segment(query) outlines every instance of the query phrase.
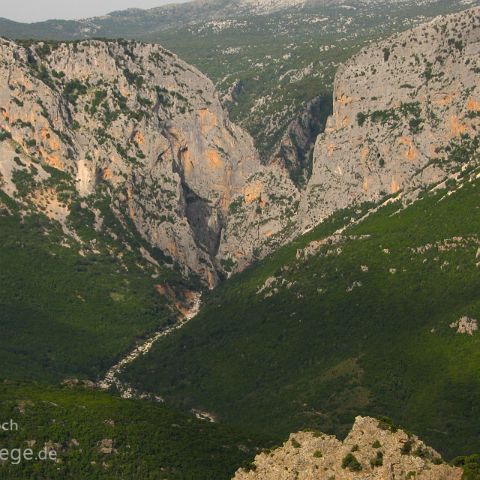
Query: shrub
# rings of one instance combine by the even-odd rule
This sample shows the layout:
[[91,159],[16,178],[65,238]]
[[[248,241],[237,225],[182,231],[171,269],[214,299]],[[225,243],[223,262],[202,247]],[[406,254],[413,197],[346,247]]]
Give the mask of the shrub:
[[377,451],[376,457],[375,457],[370,460],[370,464],[372,467],[373,468],[384,465],[383,464],[383,454],[381,451]]
[[44,83],[51,88],[55,88],[55,85],[50,76],[50,74],[48,70],[43,66],[41,66],[38,70],[37,77]]
[[296,448],[300,448],[301,446],[301,444],[294,438],[293,437],[291,442],[293,447]]
[[132,72],[127,68],[123,71],[125,77],[127,81],[130,85],[134,85],[138,88],[136,89],[141,89],[143,85],[144,81],[143,77],[142,76]]
[[428,65],[425,69],[422,75],[427,81],[431,80],[432,79],[434,75],[433,74],[433,70],[431,65]]
[[390,57],[391,53],[389,48],[384,48],[383,51],[384,57],[384,61],[387,62],[388,62],[388,61]]
[[400,119],[394,109],[389,109],[391,110],[379,110],[374,112],[370,115],[372,122],[376,123],[379,122],[383,125],[392,120],[393,121],[397,121]]
[[410,120],[409,125],[410,130],[413,134],[417,134],[421,132],[423,129],[423,125],[422,127],[423,120],[420,118],[414,118]]
[[11,139],[11,133],[7,131],[3,130],[0,130],[0,142],[3,141],[8,140],[6,139]]
[[388,430],[394,433],[398,430],[398,428],[389,417],[384,416],[379,418],[379,420],[378,427],[383,430]]
[[464,472],[461,480],[480,480],[480,454],[473,454],[475,455],[457,457],[452,460],[452,465],[463,468]]
[[41,46],[37,46],[36,51],[36,52],[40,57],[44,57],[50,54],[51,52],[51,48],[49,44],[47,43],[43,43]]
[[357,122],[360,127],[362,127],[363,126],[365,122],[368,117],[365,113],[361,112],[358,112],[357,115]]
[[97,90],[94,95],[94,96],[90,110],[90,114],[91,112],[93,114],[97,112],[98,107],[107,97],[107,92],[102,90]]
[[422,458],[430,458],[431,456],[429,451],[425,448],[421,446],[420,446],[414,451],[414,455],[419,457]]
[[66,84],[63,93],[65,97],[70,103],[75,104],[79,96],[85,94],[87,91],[87,87],[78,80],[72,80]]
[[357,472],[362,470],[362,467],[355,456],[351,453],[349,453],[343,458],[342,463],[342,467],[343,469],[347,469],[353,472]]
[[230,258],[226,258],[228,259],[222,259],[220,263],[226,272],[231,272],[235,266],[235,261]]
[[406,441],[401,448],[401,454],[404,455],[408,455],[411,453],[412,449],[412,439],[411,441],[410,439]]

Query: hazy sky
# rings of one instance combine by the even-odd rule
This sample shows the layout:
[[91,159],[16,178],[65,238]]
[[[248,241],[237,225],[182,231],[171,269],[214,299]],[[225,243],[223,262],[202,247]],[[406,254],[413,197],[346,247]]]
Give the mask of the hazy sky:
[[150,8],[169,3],[179,3],[187,0],[0,0],[0,17],[23,22],[32,22],[55,18],[58,19],[75,19],[101,15],[108,13],[115,10],[120,10],[128,8]]

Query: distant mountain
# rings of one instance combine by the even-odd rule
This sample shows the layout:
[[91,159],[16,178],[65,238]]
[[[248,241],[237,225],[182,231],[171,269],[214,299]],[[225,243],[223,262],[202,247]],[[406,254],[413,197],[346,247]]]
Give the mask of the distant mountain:
[[[345,2],[338,0],[196,0],[190,2],[166,5],[149,9],[132,8],[125,10],[112,12],[107,15],[76,20],[60,20],[54,19],[42,22],[28,23],[16,22],[0,17],[0,34],[12,38],[62,40],[102,37],[116,37],[129,38],[157,34],[163,31],[198,24],[208,21],[248,16],[265,15],[287,10],[291,12],[308,13],[333,8],[353,13],[358,9],[384,8],[388,6],[410,6],[411,0],[397,0],[393,2],[382,0],[352,0]],[[439,0],[422,0],[417,6],[438,6]],[[461,5],[475,4],[476,0],[460,1]]]
[[[223,0],[197,0],[192,2],[172,4],[146,10],[134,8],[113,12],[104,16],[83,19],[78,21],[52,20],[27,24],[15,22],[6,19],[0,18],[0,33],[5,36],[15,38],[30,38],[56,40],[65,40],[98,37],[116,37],[129,38],[140,35],[152,35],[171,28],[183,27],[189,24],[240,16],[266,14],[295,7],[305,7],[305,0],[243,0],[239,1]],[[329,5],[333,2],[321,2]]]

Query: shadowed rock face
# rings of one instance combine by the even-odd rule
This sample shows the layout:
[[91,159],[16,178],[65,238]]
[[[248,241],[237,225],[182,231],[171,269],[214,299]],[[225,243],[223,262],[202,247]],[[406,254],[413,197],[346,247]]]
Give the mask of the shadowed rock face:
[[234,480],[294,480],[406,480],[410,479],[427,480],[461,480],[463,470],[445,464],[437,452],[423,443],[420,439],[369,417],[357,417],[351,431],[343,442],[332,436],[307,432],[293,433],[284,445],[270,453],[263,453],[257,456],[254,462],[255,468],[249,472],[242,470],[237,471]]
[[186,216],[194,234],[198,245],[205,249],[213,259],[216,255],[219,247],[222,229],[224,225],[223,214],[211,207],[208,201],[200,197],[193,191],[189,189],[187,185],[184,185],[184,192],[186,203]]
[[304,185],[310,177],[312,170],[312,160],[314,148],[318,135],[324,131],[328,116],[332,114],[332,98],[326,94],[315,98],[307,104],[302,112],[289,126],[285,134],[270,161],[273,164],[279,164],[287,169],[293,182],[300,186]]
[[0,44],[1,57],[0,72],[0,128],[12,138],[3,143],[2,172],[4,183],[11,184],[12,171],[22,168],[14,163],[15,149],[39,166],[46,165],[67,173],[75,178],[78,197],[86,200],[106,195],[118,214],[126,217],[149,244],[160,249],[190,271],[200,274],[211,287],[217,283],[215,256],[218,249],[225,216],[232,198],[243,193],[246,179],[260,166],[251,138],[227,119],[211,82],[199,72],[159,46],[128,42],[89,41],[51,46],[39,43],[25,47],[3,39]]

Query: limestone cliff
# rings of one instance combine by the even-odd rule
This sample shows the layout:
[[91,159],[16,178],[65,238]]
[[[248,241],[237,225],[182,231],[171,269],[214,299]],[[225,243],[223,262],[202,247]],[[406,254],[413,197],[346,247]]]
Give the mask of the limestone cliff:
[[[199,273],[211,287],[217,283],[217,268],[214,263],[231,200],[237,195],[243,195],[246,179],[261,167],[250,137],[230,122],[222,109],[212,83],[198,71],[159,46],[123,41],[116,42],[90,41],[52,44],[38,43],[20,45],[6,40],[0,40],[0,117],[1,147],[0,172],[4,191],[12,197],[19,197],[14,179],[22,172],[35,168],[37,176],[49,177],[43,167],[49,167],[74,177],[77,192],[84,205],[100,197],[106,198],[118,215],[122,212],[147,243],[180,264],[188,272]],[[27,193],[44,199],[33,203],[44,210],[57,212],[55,220],[62,221],[68,217],[71,205],[59,201],[54,191],[47,195],[44,191]],[[101,226],[103,218],[96,218],[97,225]]]
[[[136,230],[149,248],[157,250],[169,263],[179,265],[185,275],[198,274],[211,288],[223,277],[239,271],[314,226],[339,209],[366,202],[377,202],[389,194],[420,189],[444,178],[480,147],[480,7],[447,16],[368,47],[339,68],[335,82],[333,113],[315,144],[312,165],[307,157],[317,129],[322,129],[323,102],[312,104],[304,116],[299,117],[281,143],[276,160],[263,167],[250,137],[228,120],[211,82],[202,74],[159,46],[125,41],[87,41],[71,43],[23,43],[0,40],[0,183],[3,191],[18,200],[18,182],[35,168],[34,178],[46,180],[53,174],[46,167],[73,177],[82,208],[89,208],[95,219],[95,228],[101,229],[105,219],[95,203],[101,200],[109,204],[116,216]],[[32,187],[24,194],[41,210],[67,228],[72,208],[50,184],[48,189]]]
[[296,234],[295,217],[299,205],[300,191],[292,181],[288,171],[280,165],[275,164],[265,167],[259,167],[257,171],[248,178],[242,194],[234,198],[229,207],[228,220],[223,231],[217,261],[227,275],[242,270],[254,261],[260,259],[291,239]]
[[[472,159],[480,144],[480,8],[474,8],[457,14],[438,18],[431,22],[367,47],[338,69],[335,82],[333,113],[328,119],[325,131],[317,137],[311,167],[296,154],[295,143],[302,143],[306,148],[310,140],[307,135],[312,119],[308,112],[291,125],[290,133],[282,141],[279,149],[268,170],[261,169],[248,180],[243,197],[234,198],[219,254],[232,270],[239,270],[256,258],[260,258],[303,232],[308,231],[337,210],[369,202],[377,203],[389,195],[403,191],[413,198],[426,186],[447,178],[452,171],[458,171],[466,158]],[[304,178],[309,167],[312,171],[306,187],[302,187],[292,181],[292,173],[297,172]]]
[[460,167],[464,154],[478,149],[480,125],[480,9],[477,7],[460,13],[438,18],[431,22],[367,47],[339,68],[335,79],[333,115],[329,118],[325,132],[318,137],[314,153],[312,176],[301,200],[298,223],[301,229],[311,228],[335,210],[367,201],[376,201],[387,195],[431,184],[445,177],[451,169]]
[[366,417],[357,417],[351,431],[343,442],[332,436],[319,433],[301,432],[292,435],[284,445],[270,453],[258,454],[250,471],[240,470],[235,474],[234,480],[334,480],[406,480],[410,479],[425,480],[461,480],[463,470],[445,464],[438,453],[426,445],[414,435],[410,435],[385,422]]

